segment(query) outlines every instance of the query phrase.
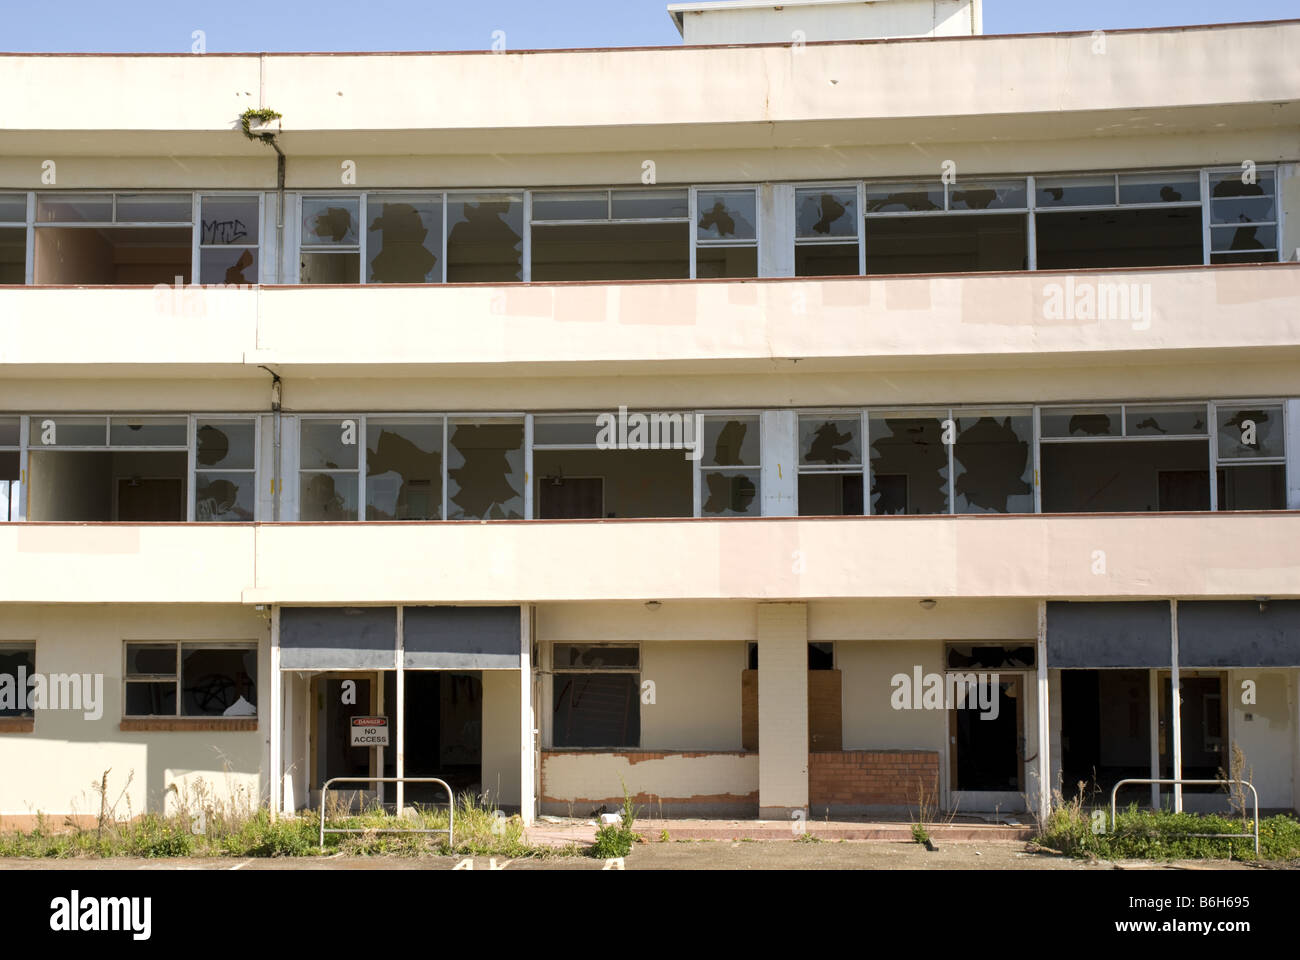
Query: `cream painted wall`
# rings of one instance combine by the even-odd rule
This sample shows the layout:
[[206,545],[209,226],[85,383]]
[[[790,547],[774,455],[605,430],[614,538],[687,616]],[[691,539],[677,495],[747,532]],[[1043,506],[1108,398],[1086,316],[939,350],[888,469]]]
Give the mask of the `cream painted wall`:
[[741,642],[677,642],[643,642],[641,680],[654,682],[655,703],[641,705],[641,747],[645,750],[684,750],[688,751],[741,750],[741,674],[746,662],[745,644]]
[[481,776],[482,789],[490,794],[492,802],[517,807],[520,803],[521,763],[520,689],[520,672],[516,670],[483,670],[481,674],[483,688]]
[[[1298,801],[1293,795],[1293,770],[1288,762],[1297,733],[1297,682],[1300,678],[1300,671],[1290,670],[1229,671],[1225,694],[1231,702],[1230,737],[1244,751],[1248,772],[1258,793],[1261,807],[1295,807]],[[1242,684],[1246,679],[1255,681],[1257,702],[1251,706],[1242,703]]]
[[755,639],[755,603],[744,601],[701,602],[695,600],[664,603],[657,609],[650,609],[640,602],[623,603],[597,602],[577,604],[538,604],[537,609],[537,638],[544,643],[569,642],[587,643],[634,642],[652,642],[746,641]]
[[[708,807],[729,809],[752,816],[753,797],[759,787],[759,757],[757,753],[693,757],[675,755],[633,762],[624,757],[608,754],[559,753],[543,759],[541,796],[550,798],[541,805],[544,813],[585,817],[590,813],[589,801],[621,801],[624,783],[634,797],[645,797],[642,817],[658,816],[659,810],[652,802],[653,797],[686,799],[701,798],[699,812],[709,812]],[[673,812],[690,814],[690,808],[678,808]]]
[[262,776],[267,746],[265,719],[257,732],[122,732],[124,640],[258,640],[258,707],[264,719],[270,710],[269,622],[260,612],[236,606],[72,606],[7,606],[0,621],[0,639],[36,641],[36,670],[42,674],[78,672],[103,675],[103,714],[98,720],[86,720],[81,712],[37,711],[33,734],[0,733],[0,816],[97,814],[100,805],[91,787],[108,769],[110,799],[125,790],[118,814],[161,811],[172,783],[196,796],[199,778],[216,802],[256,804],[268,791]]
[[932,640],[937,637],[947,641],[986,640],[994,641],[1035,640],[1037,635],[1036,600],[997,601],[967,600],[945,600],[930,610],[923,610],[915,600],[813,601],[809,606],[809,641],[872,640]]
[[[892,641],[836,641],[837,664],[843,675],[843,746],[845,750],[945,750],[949,717],[946,711],[918,710],[894,710],[891,704],[891,678],[899,672],[911,676],[916,665],[922,667],[923,674],[943,672],[943,645],[939,640],[902,642]],[[946,779],[946,760],[942,770]]]

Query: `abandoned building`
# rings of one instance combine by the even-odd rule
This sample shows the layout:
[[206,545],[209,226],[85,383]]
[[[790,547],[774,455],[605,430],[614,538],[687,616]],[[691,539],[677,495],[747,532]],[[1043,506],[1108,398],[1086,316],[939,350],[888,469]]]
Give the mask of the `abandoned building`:
[[[441,800],[432,786],[363,779],[438,777],[524,815],[583,815],[630,792],[656,816],[902,815],[925,794],[949,811],[1038,813],[1053,789],[1104,799],[1119,780],[1251,778],[1263,809],[1300,805],[1300,59],[1300,21],[1048,35],[984,36],[980,0],[803,2],[673,4],[684,44],[659,48],[370,54],[0,55],[0,84],[14,92],[0,121],[0,821],[95,815],[102,772],[138,813],[204,788],[288,812],[317,805],[327,779],[393,806]],[[1138,784],[1121,792],[1126,801],[1210,809],[1227,800],[1219,787]],[[389,733],[354,746],[356,720]],[[62,699],[30,697],[37,676]]]

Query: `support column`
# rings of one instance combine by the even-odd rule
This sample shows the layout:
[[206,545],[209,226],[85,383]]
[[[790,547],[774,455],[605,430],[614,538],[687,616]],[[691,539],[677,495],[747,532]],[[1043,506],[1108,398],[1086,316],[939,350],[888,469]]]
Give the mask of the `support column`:
[[1052,794],[1050,775],[1051,768],[1050,759],[1051,735],[1049,702],[1050,692],[1047,658],[1047,601],[1039,601],[1037,612],[1037,646],[1036,653],[1037,675],[1037,772],[1039,783],[1037,805],[1039,822],[1044,825],[1050,815]]
[[798,431],[796,410],[783,411],[765,411],[760,414],[760,430],[762,454],[761,489],[763,516],[794,516],[798,515],[797,500]]
[[[1171,743],[1173,779],[1177,780],[1182,778],[1181,715],[1181,689],[1179,660],[1178,609],[1178,600],[1171,600],[1171,708],[1172,718]],[[1174,809],[1177,814],[1183,812],[1182,785],[1174,784]]]
[[395,746],[395,775],[398,779],[396,786],[396,816],[402,816],[404,803],[404,783],[400,781],[404,774],[405,695],[404,676],[404,607],[398,605],[396,613],[396,669]]
[[759,817],[765,819],[789,819],[795,811],[808,810],[808,663],[807,606],[802,603],[760,603],[757,608],[759,747]]
[[267,727],[269,738],[268,769],[270,814],[273,821],[277,819],[281,811],[282,785],[282,741],[283,731],[282,685],[283,681],[280,668],[279,617],[279,605],[272,607],[270,659],[270,689],[271,695]]
[[[1161,719],[1159,708],[1159,671],[1151,668],[1148,672],[1149,680],[1150,768],[1149,776],[1152,780],[1161,778],[1160,768],[1159,727]],[[1151,784],[1151,802],[1153,810],[1160,810],[1162,790],[1160,784]]]
[[525,827],[533,823],[536,806],[536,785],[534,781],[536,724],[532,700],[533,678],[532,662],[532,605],[523,604],[520,613],[521,634],[520,642],[520,813]]

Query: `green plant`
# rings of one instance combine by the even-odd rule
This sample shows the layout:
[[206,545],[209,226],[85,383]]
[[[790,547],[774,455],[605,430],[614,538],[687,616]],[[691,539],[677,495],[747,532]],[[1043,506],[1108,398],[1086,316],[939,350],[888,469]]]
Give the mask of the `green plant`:
[[819,843],[823,842],[821,838],[807,832],[805,832],[800,834],[796,837],[794,842],[807,843]]
[[250,125],[254,120],[263,123],[282,118],[282,113],[266,108],[251,108],[240,114],[240,119],[243,133],[249,139],[269,143],[275,139],[275,133],[264,133],[256,134],[251,132]]
[[[630,854],[633,844],[641,839],[633,830],[638,814],[638,809],[634,803],[625,782],[621,781],[623,788],[624,800],[617,823],[604,824],[598,828],[595,840],[590,850],[592,856],[602,859],[625,857]],[[666,839],[666,829],[661,835],[661,839]]]
[[665,842],[665,843],[670,841],[669,829],[665,828],[661,830],[659,838],[660,842]]
[[917,822],[912,823],[911,832],[913,841],[919,844],[927,844],[931,839],[930,835],[923,823]]

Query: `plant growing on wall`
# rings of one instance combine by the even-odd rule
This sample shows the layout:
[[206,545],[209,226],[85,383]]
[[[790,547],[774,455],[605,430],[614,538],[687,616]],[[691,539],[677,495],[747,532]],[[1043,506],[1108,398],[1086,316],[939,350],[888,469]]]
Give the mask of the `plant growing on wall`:
[[245,136],[251,140],[256,140],[267,143],[273,142],[276,134],[272,132],[254,133],[250,128],[254,122],[261,124],[282,118],[282,114],[268,108],[250,108],[240,115],[242,130]]

